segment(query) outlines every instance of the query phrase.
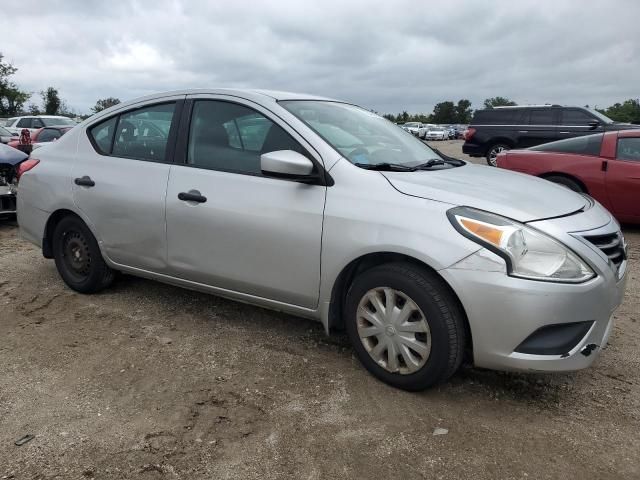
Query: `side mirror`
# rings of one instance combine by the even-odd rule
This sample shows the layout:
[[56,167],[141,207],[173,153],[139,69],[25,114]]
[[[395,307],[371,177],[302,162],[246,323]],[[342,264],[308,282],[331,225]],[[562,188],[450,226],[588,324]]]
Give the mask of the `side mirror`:
[[262,173],[266,176],[293,180],[304,181],[315,180],[317,176],[313,175],[314,165],[311,160],[299,153],[291,150],[280,150],[262,154],[260,158]]
[[591,120],[593,121],[588,122],[588,124],[591,130],[596,129],[600,124],[600,122],[596,120]]

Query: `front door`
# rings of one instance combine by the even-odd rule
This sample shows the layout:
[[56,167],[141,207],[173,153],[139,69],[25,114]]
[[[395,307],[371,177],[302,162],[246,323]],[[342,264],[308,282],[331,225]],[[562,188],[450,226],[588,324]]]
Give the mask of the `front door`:
[[166,204],[168,260],[172,275],[211,286],[309,308],[318,306],[322,226],[326,187],[266,177],[261,174],[260,155],[271,151],[293,150],[310,155],[301,142],[293,138],[296,134],[285,125],[272,121],[268,113],[242,103],[210,99],[195,99],[191,108],[189,134],[184,146],[184,163],[172,165],[168,186]]
[[602,123],[594,127],[591,123],[598,120],[583,110],[575,108],[567,108],[560,111],[560,124],[558,128],[558,138],[563,139],[605,132]]

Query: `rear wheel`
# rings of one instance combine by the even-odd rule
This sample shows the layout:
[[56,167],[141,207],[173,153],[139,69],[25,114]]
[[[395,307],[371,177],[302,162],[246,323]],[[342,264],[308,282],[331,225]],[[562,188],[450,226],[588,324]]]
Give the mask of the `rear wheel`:
[[109,286],[114,278],[114,271],[107,266],[102,257],[97,241],[85,223],[77,217],[69,216],[62,219],[55,228],[53,235],[53,252],[56,266],[60,275],[69,287],[81,293],[95,293]]
[[497,166],[497,155],[505,150],[509,150],[511,148],[507,145],[502,143],[493,144],[489,149],[486,154],[486,158],[488,165],[493,166]]
[[408,263],[391,263],[372,268],[359,275],[354,281],[347,295],[345,314],[345,323],[349,337],[358,358],[368,371],[381,380],[396,387],[412,391],[422,390],[447,379],[456,371],[462,360],[465,337],[463,314],[455,298],[443,281],[433,273]]
[[543,177],[547,180],[556,183],[565,187],[575,192],[584,193],[584,190],[580,184],[576,181],[570,178],[562,176],[556,175],[550,175],[552,176]]

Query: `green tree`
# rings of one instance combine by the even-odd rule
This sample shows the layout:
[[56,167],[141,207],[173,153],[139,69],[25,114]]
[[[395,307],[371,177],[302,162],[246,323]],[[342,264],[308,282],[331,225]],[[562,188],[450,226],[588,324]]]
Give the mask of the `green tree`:
[[0,115],[10,116],[19,114],[22,110],[24,105],[29,98],[30,94],[19,89],[16,84],[10,81],[9,77],[16,73],[18,69],[11,64],[3,61],[3,56],[0,52]]
[[59,96],[58,90],[53,87],[49,87],[46,91],[41,91],[40,94],[42,98],[44,114],[49,115],[55,115],[59,114],[63,103],[62,102]]
[[462,99],[458,101],[458,102],[455,108],[456,112],[456,123],[467,124],[471,122],[472,115],[471,102],[466,99]]
[[445,101],[439,103],[435,105],[431,119],[433,123],[439,124],[456,123],[457,121],[457,114],[456,107],[452,101]]
[[636,124],[640,123],[640,99],[629,99],[621,103],[616,103],[604,110],[599,110],[599,111],[615,121],[623,122],[636,123]]
[[498,96],[486,99],[485,98],[484,105],[485,108],[491,108],[501,106],[513,106],[517,105],[517,103],[505,97]]

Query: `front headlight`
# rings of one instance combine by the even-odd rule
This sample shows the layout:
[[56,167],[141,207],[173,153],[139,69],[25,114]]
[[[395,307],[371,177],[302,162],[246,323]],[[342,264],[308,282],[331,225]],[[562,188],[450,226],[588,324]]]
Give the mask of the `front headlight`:
[[594,277],[595,273],[583,260],[561,243],[547,235],[525,225],[497,215],[467,207],[456,207],[447,212],[449,219],[458,232],[504,258],[506,262],[509,275],[527,279],[571,283],[580,283]]

